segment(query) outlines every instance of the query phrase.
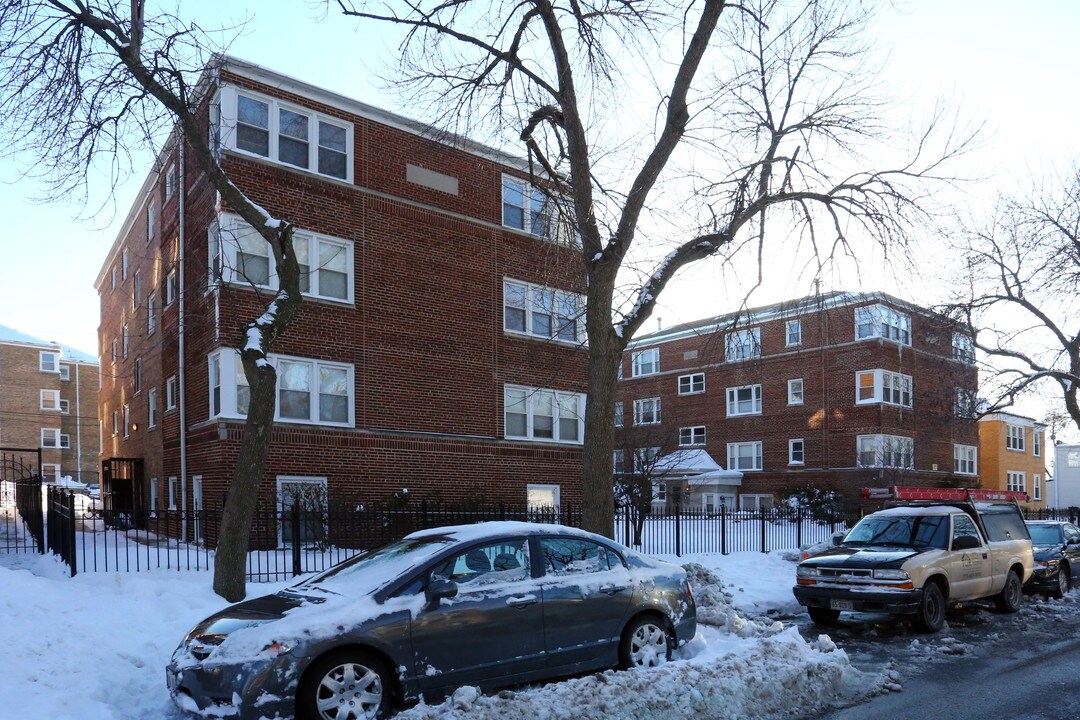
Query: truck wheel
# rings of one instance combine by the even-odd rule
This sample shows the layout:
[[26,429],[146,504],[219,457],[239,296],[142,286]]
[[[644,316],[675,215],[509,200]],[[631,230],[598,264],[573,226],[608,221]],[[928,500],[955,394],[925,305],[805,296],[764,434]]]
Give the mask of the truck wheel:
[[1009,570],[1003,589],[995,598],[995,605],[1000,612],[1011,613],[1018,611],[1021,603],[1022,585],[1020,578],[1015,571]]
[[817,607],[808,607],[808,612],[811,619],[816,625],[833,626],[837,624],[839,619],[840,611]]
[[917,627],[924,632],[934,633],[941,630],[945,622],[945,604],[944,597],[940,588],[936,583],[930,582],[924,587],[923,594],[915,619]]

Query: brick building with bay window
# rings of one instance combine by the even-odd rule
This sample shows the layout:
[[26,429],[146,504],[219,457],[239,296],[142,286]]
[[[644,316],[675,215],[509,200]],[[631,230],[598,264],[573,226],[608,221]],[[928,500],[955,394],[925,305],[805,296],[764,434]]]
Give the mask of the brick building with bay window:
[[837,491],[852,500],[860,487],[879,485],[978,485],[978,423],[973,419],[977,378],[971,333],[922,308],[881,293],[833,292],[685,324],[633,339],[625,355],[618,390],[616,472],[652,476],[655,504],[670,503],[677,492],[684,507],[754,509],[775,504],[793,493],[812,488]]
[[[584,274],[579,253],[540,192],[529,186],[527,164],[501,152],[239,60],[229,58],[204,78],[203,122],[232,181],[271,214],[294,223],[305,298],[300,314],[274,348],[279,397],[260,499],[271,502],[304,487],[324,488],[331,504],[377,503],[405,489],[413,500],[461,502],[477,500],[540,505],[580,501],[586,353],[582,347]],[[105,381],[99,401],[107,432],[101,458],[110,503],[140,509],[215,506],[227,492],[242,437],[248,390],[237,352],[246,323],[259,316],[276,290],[275,268],[267,243],[222,204],[189,153],[183,158],[175,138],[151,171],[96,280],[101,303],[100,349]]]

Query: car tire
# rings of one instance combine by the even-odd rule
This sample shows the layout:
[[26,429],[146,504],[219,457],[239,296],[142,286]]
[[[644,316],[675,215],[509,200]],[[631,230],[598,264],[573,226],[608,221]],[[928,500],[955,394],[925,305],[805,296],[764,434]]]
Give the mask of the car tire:
[[919,605],[915,619],[915,624],[919,630],[930,633],[936,633],[944,627],[945,621],[945,598],[938,584],[934,582],[930,582],[924,587],[922,599]]
[[663,619],[651,615],[645,615],[635,619],[628,624],[622,635],[619,654],[619,667],[623,669],[642,667],[657,667],[671,660],[674,640]]
[[825,626],[834,626],[838,624],[840,614],[840,610],[834,610],[826,608],[816,607],[808,607],[807,610],[811,619],[814,624]]
[[995,605],[1000,612],[1009,613],[1014,613],[1018,611],[1020,607],[1022,595],[1022,584],[1020,578],[1014,570],[1010,570],[1007,575],[1005,584],[1002,590],[995,598]]
[[[388,718],[393,704],[393,679],[384,662],[375,655],[359,650],[345,650],[326,655],[313,662],[306,672],[297,692],[296,711],[296,720],[335,720],[340,717],[352,720],[369,717],[369,713],[374,709],[376,718]],[[341,707],[347,708],[345,715],[338,715]]]
[[1050,592],[1050,596],[1056,599],[1061,599],[1072,589],[1070,567],[1066,564],[1061,564],[1058,571],[1057,582],[1055,589]]

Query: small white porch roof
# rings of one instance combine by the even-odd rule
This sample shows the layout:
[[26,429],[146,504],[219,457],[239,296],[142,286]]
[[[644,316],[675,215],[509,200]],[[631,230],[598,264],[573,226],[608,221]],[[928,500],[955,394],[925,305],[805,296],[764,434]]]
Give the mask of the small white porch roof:
[[726,470],[703,449],[681,449],[662,456],[656,461],[655,472],[660,475],[685,479],[692,485],[711,483],[740,486],[743,475],[742,471]]

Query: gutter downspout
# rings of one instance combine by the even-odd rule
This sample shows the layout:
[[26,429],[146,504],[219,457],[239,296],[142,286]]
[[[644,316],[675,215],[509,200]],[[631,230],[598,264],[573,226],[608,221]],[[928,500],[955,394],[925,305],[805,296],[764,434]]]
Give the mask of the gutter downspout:
[[[181,509],[186,511],[187,484],[186,486],[187,468],[185,368],[185,326],[186,292],[185,269],[186,235],[185,230],[187,189],[186,184],[186,160],[185,155],[186,139],[181,125],[179,136],[179,188],[180,194],[178,206],[179,219],[178,226],[178,353],[179,434],[180,454]],[[181,522],[181,542],[187,542],[187,522]]]
[[76,480],[81,483],[81,423],[82,421],[80,395],[80,381],[79,374],[80,364],[75,362],[76,410],[76,433],[77,455],[77,467]]

